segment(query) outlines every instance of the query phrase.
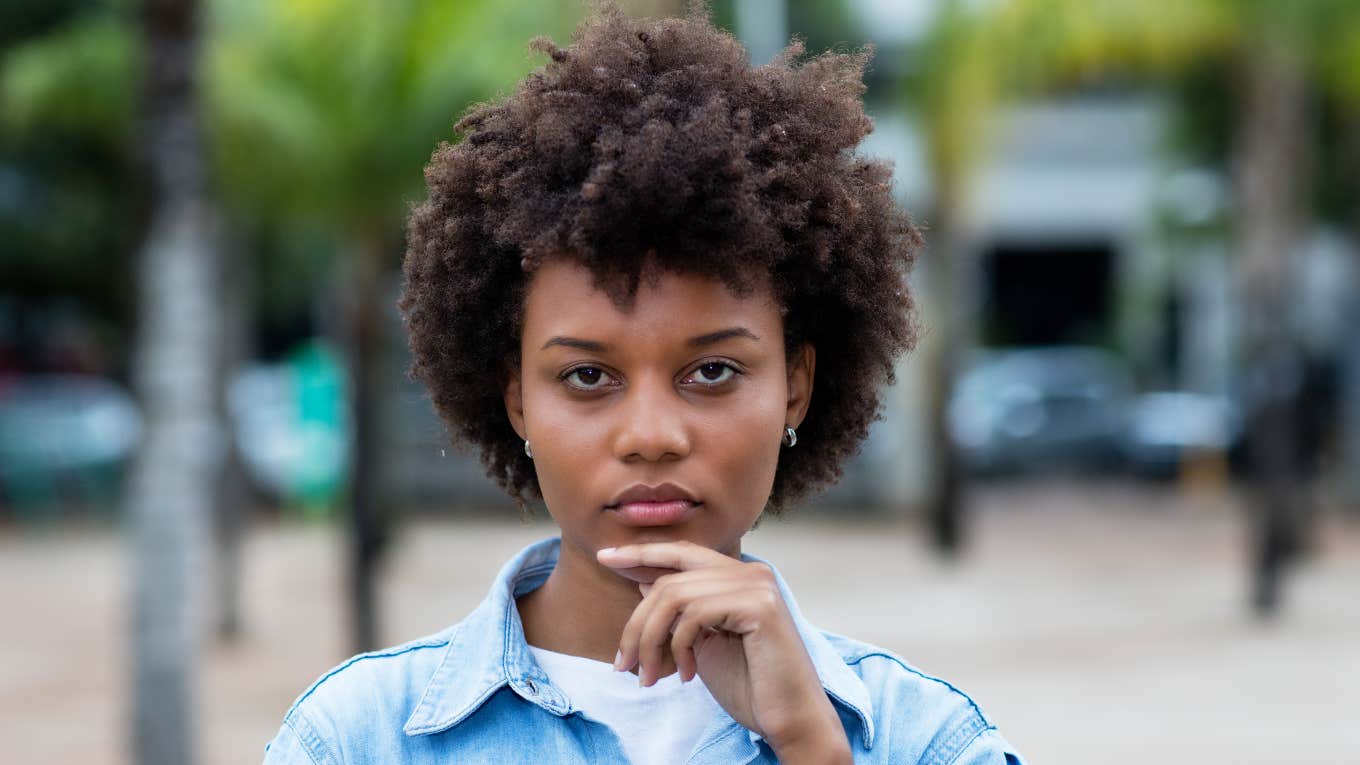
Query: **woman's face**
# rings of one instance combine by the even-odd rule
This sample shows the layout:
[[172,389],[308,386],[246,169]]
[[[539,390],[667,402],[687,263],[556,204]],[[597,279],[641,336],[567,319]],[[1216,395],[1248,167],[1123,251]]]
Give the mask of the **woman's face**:
[[505,390],[506,409],[517,433],[531,443],[537,475],[547,508],[562,530],[564,542],[593,559],[596,549],[636,542],[687,540],[733,555],[743,534],[753,525],[770,496],[785,425],[798,426],[808,406],[815,358],[812,347],[805,345],[791,366],[786,362],[781,314],[768,286],[739,298],[718,280],[665,272],[641,280],[633,306],[621,311],[605,293],[594,288],[590,271],[566,259],[550,259],[535,271],[526,291],[520,369],[510,375]]

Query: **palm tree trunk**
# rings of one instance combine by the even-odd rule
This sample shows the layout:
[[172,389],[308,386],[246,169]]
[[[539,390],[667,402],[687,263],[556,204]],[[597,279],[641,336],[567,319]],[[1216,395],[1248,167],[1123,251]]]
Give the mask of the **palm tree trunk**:
[[940,197],[935,219],[931,223],[929,250],[931,285],[938,306],[934,313],[941,325],[932,329],[933,345],[928,356],[930,436],[933,482],[926,506],[927,527],[931,546],[942,555],[952,557],[960,553],[966,542],[967,526],[964,473],[948,425],[948,405],[955,383],[962,352],[971,338],[967,326],[966,274],[962,261],[966,251],[955,225],[958,217],[954,210],[948,183],[943,183],[937,193]]
[[1250,512],[1253,523],[1253,606],[1260,615],[1270,615],[1278,608],[1283,570],[1302,537],[1304,509],[1300,476],[1297,419],[1299,384],[1302,374],[1301,354],[1288,329],[1287,283],[1291,256],[1297,251],[1308,188],[1308,114],[1306,82],[1302,59],[1281,34],[1271,30],[1246,60],[1241,129],[1236,148],[1237,222],[1245,296],[1245,362],[1252,416],[1248,426],[1248,453],[1253,489]]
[[219,318],[214,283],[218,255],[213,240],[214,215],[206,194],[197,103],[196,3],[177,0],[147,0],[141,13],[146,49],[144,146],[147,150],[151,212],[148,232],[140,253],[139,278],[141,312],[135,378],[145,413],[144,439],[127,496],[133,548],[133,760],[150,765],[183,765],[195,762],[193,670],[199,646],[201,594],[196,581],[220,463],[221,427],[216,403]]
[[380,486],[381,422],[384,296],[380,237],[363,237],[353,259],[353,280],[349,302],[348,341],[351,388],[352,445],[350,475],[350,556],[351,624],[353,645],[358,652],[372,650],[379,645],[379,616],[377,608],[375,573],[388,537],[387,522],[389,514],[382,511]]
[[[1342,472],[1345,477],[1343,489],[1345,502],[1353,512],[1360,507],[1360,337],[1351,336],[1346,343],[1342,355]],[[1354,206],[1350,212],[1350,237],[1353,249],[1360,256],[1360,104],[1355,104],[1345,117],[1342,146],[1344,167],[1349,170],[1349,188]],[[1353,284],[1348,294],[1347,317],[1353,327],[1360,321],[1360,287]],[[1360,273],[1360,261],[1354,266]]]
[[[240,594],[241,548],[249,518],[253,494],[234,431],[229,427],[224,430],[224,452],[213,516],[213,624],[217,639],[224,641],[235,641],[242,629]],[[226,386],[251,355],[251,346],[254,285],[254,259],[241,249],[244,237],[228,233],[220,240],[223,254],[219,276],[222,325],[218,359],[220,365],[218,398],[219,416],[226,422]]]

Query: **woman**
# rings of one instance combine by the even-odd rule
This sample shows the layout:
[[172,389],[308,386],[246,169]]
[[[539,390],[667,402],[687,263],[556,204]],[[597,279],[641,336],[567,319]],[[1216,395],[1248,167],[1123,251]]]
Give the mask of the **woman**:
[[913,345],[912,303],[904,280],[920,235],[890,197],[888,167],[850,153],[871,127],[860,100],[866,55],[826,55],[801,62],[797,44],[769,67],[751,68],[740,45],[697,12],[684,20],[633,21],[608,5],[581,26],[571,47],[534,41],[552,60],[501,102],[477,106],[457,126],[462,142],[439,147],[426,171],[430,197],[411,216],[402,308],[414,355],[413,369],[455,437],[478,448],[490,475],[520,501],[541,497],[562,536],[530,546],[505,565],[486,600],[470,616],[437,635],[352,659],[323,677],[295,703],[266,753],[270,763],[438,762],[833,763],[1008,763],[1019,759],[968,697],[884,650],[815,629],[803,617],[773,566],[741,551],[741,538],[760,518],[833,481],[866,435],[897,355]]

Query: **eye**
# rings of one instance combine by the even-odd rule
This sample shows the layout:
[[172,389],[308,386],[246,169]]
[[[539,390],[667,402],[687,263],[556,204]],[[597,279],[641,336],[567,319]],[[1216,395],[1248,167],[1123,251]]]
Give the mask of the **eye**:
[[570,370],[561,377],[569,386],[581,390],[596,390],[607,387],[607,383],[614,379],[602,370],[596,367],[582,366]]
[[721,361],[708,361],[699,366],[685,379],[695,381],[706,387],[713,387],[720,386],[742,373],[732,365]]

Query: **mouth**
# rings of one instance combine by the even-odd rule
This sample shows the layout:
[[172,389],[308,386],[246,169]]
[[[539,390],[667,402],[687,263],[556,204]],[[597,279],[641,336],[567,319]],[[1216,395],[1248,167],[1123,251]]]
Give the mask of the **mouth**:
[[684,500],[653,502],[631,502],[605,508],[610,512],[614,513],[621,522],[631,526],[648,527],[673,525],[683,521],[700,504]]
[[636,484],[618,495],[605,509],[626,525],[641,527],[667,526],[682,522],[697,508],[703,505],[691,492],[675,484],[668,483],[654,487]]

